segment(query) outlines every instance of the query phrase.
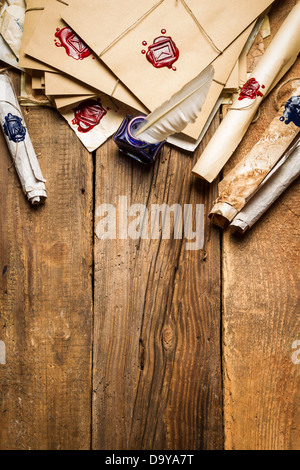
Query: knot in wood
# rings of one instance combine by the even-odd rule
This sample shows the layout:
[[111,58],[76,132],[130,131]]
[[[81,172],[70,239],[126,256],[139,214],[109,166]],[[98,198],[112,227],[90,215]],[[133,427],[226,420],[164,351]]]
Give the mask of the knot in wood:
[[173,344],[173,332],[171,328],[170,327],[166,327],[163,331],[162,336],[162,340],[163,348],[166,350],[168,350],[172,348]]

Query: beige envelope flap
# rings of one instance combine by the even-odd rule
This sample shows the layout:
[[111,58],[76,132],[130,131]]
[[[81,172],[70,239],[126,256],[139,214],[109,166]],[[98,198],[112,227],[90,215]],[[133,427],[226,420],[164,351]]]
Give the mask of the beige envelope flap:
[[[135,96],[125,87],[100,59],[91,53],[91,54],[80,59],[76,59],[67,53],[65,47],[60,46],[59,40],[56,35],[60,31],[67,27],[60,17],[59,8],[62,3],[55,0],[51,0],[42,12],[39,21],[31,38],[25,49],[25,53],[70,76],[109,95],[113,95],[117,99],[140,111],[144,111],[145,109]],[[84,45],[75,43],[75,35],[73,48],[85,49]]]
[[215,70],[215,74],[214,79],[200,114],[196,120],[196,122],[187,126],[182,133],[196,139],[199,137],[220,95],[224,89],[224,85],[227,81],[242,51],[254,25],[253,22],[224,52],[223,54],[218,56],[216,60],[212,64]]
[[46,70],[50,71],[54,69],[30,57],[25,54],[25,49],[33,34],[44,8],[49,0],[26,0],[26,5],[24,27],[21,45],[20,52],[19,60],[19,64],[23,67],[31,69],[40,70]]
[[61,74],[59,73],[45,72],[45,91],[46,95],[87,95],[96,94],[97,92],[96,90],[74,79],[67,75]]
[[[64,20],[79,34],[98,56],[102,54],[125,34],[150,14],[166,0],[143,0],[139,2],[135,0],[113,0],[100,0],[89,0],[89,8],[86,8],[86,4],[80,0],[72,0],[71,8],[64,8],[61,13]],[[256,19],[274,0],[209,0],[174,0],[169,8],[175,8],[180,2],[194,18],[199,28],[215,46],[217,51],[222,51]]]
[[[132,0],[127,1],[114,0],[113,5],[108,1],[97,2],[93,0],[89,2],[90,8],[83,8],[78,0],[72,0],[70,6],[60,11],[62,16],[85,42],[96,52],[114,73],[146,107],[152,110],[169,98],[197,75],[237,38],[254,19],[271,4],[273,0],[230,0],[226,2],[219,0],[212,0],[208,3],[203,0],[191,0],[190,3],[184,0],[163,0],[156,2],[137,2],[137,9]],[[145,59],[148,47],[161,36],[161,30],[167,30],[166,36],[171,36],[180,52],[175,74],[166,68],[155,68]],[[141,15],[141,3],[145,9]],[[144,48],[144,56],[140,53]]]
[[[100,56],[105,63],[115,74],[140,100],[144,105],[152,111],[173,95],[194,78],[219,55],[215,49],[201,32],[197,24],[181,2],[176,3],[175,0],[165,0],[147,16],[104,53]],[[152,47],[156,49],[155,54],[160,65],[154,66],[148,59],[148,52]],[[161,65],[168,53],[171,58],[176,56],[176,48],[178,57],[171,67]],[[166,44],[161,46],[165,40]]]
[[237,90],[239,86],[239,61],[237,61],[228,79],[224,88],[225,93],[226,91]]
[[274,0],[211,0],[208,2],[205,0],[183,0],[186,5],[193,13],[195,17],[205,32],[217,48],[222,51],[243,31],[265,10],[269,7]]
[[85,99],[92,98],[96,97],[93,93],[92,95],[77,95],[53,96],[54,101],[57,108],[58,110],[67,106],[74,105]]
[[72,28],[91,48],[98,56],[109,46],[127,30],[134,26],[137,21],[150,13],[157,6],[164,0],[144,0],[140,1],[132,0],[100,0],[89,0],[87,9],[87,4],[81,0],[72,0],[71,2],[67,0],[69,7],[61,9],[61,13],[62,17]]

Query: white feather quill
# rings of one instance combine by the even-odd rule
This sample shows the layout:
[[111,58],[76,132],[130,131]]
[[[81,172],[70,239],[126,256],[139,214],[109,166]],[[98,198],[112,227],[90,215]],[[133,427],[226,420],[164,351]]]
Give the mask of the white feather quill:
[[194,123],[201,110],[204,103],[213,79],[214,73],[214,68],[210,65],[205,69],[194,79],[186,85],[178,92],[167,101],[147,116],[134,133],[136,138],[149,143],[155,143],[163,141],[172,134],[180,132],[190,123]]

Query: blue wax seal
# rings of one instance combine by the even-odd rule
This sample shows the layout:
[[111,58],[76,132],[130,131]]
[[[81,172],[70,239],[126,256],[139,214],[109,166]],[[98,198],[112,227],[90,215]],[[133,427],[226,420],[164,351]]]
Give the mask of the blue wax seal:
[[296,126],[300,127],[300,96],[293,96],[286,102],[285,106],[285,110],[283,116],[279,118],[281,121],[285,121],[287,125],[291,122],[293,122]]
[[5,134],[8,136],[9,140],[13,141],[16,143],[23,141],[25,139],[26,129],[22,124],[22,118],[18,116],[13,115],[9,112],[5,118],[5,121],[3,125],[3,126]]

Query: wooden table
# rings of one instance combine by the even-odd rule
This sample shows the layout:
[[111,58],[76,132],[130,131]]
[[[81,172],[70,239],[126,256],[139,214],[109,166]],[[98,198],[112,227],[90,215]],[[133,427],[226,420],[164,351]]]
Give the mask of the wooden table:
[[[89,154],[57,111],[44,108],[24,108],[25,119],[47,183],[48,199],[43,207],[31,207],[25,199],[1,133],[0,143],[0,339],[6,345],[6,364],[0,364],[0,449],[190,449],[300,449],[299,365],[296,347],[300,348],[297,249],[299,245],[299,182],[295,182],[280,198],[250,232],[240,239],[209,224],[207,216],[217,195],[217,182],[210,185],[193,177],[190,171],[220,122],[218,115],[194,155],[187,154],[167,145],[153,167],[146,169],[120,155],[111,139],[94,153]],[[96,234],[100,218],[99,205],[106,203],[118,206],[120,196],[127,196],[128,204],[145,204],[149,210],[153,204],[205,204],[205,244],[202,250],[187,251],[185,239],[130,239],[100,240]],[[251,127],[224,171],[228,171],[252,146],[276,113],[271,94],[262,104],[260,118]],[[272,37],[296,0],[277,2],[270,15]],[[294,67],[285,78],[296,75]]]

